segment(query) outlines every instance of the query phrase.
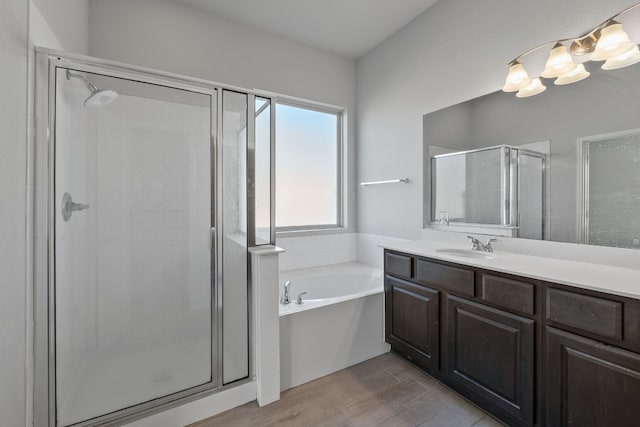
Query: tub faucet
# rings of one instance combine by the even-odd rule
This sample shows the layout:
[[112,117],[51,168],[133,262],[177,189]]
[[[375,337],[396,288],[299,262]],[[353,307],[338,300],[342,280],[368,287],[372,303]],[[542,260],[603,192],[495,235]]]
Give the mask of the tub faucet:
[[303,304],[304,302],[302,298],[303,294],[304,295],[308,293],[306,291],[299,294],[296,300],[296,304]]
[[289,304],[290,302],[289,291],[291,283],[291,281],[286,281],[284,285],[283,292],[282,296],[280,300],[280,304]]

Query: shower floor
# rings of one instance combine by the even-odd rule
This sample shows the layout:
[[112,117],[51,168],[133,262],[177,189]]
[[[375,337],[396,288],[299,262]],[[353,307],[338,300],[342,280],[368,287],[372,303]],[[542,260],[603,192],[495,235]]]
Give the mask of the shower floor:
[[166,342],[123,347],[88,353],[76,370],[75,377],[68,390],[59,391],[58,400],[58,419],[63,426],[86,420],[134,405],[196,386],[211,381],[211,342],[209,337],[178,342]]

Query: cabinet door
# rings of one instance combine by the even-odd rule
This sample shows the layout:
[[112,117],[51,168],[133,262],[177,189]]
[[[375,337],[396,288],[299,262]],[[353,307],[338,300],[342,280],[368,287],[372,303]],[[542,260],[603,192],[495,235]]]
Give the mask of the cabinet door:
[[548,327],[546,331],[546,375],[547,383],[546,410],[548,426],[613,426],[620,427],[640,425],[640,355],[635,353],[609,346],[596,341]]
[[446,332],[447,340],[447,350],[446,371],[449,381],[464,394],[502,418],[509,420],[511,425],[533,425],[534,408],[534,321],[460,298],[448,295],[446,300],[447,318]]
[[394,350],[404,355],[426,370],[431,371],[437,370],[439,366],[439,292],[424,286],[386,276],[385,281],[385,337]]

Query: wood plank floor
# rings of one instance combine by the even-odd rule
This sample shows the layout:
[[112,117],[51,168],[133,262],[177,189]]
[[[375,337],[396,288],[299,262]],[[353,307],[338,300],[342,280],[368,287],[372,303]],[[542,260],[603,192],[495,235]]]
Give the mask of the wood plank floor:
[[236,426],[240,427],[259,426],[316,426],[339,427],[371,426],[470,427],[500,427],[500,423],[472,404],[393,353],[388,353],[333,374],[285,391],[281,395],[281,400],[260,408],[255,401],[191,425],[191,427]]

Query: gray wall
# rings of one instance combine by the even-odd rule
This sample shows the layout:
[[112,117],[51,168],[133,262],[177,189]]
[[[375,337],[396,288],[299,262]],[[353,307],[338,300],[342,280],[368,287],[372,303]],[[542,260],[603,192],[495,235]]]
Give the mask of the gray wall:
[[27,58],[28,0],[0,0],[0,57],[4,66],[0,68],[0,91],[2,98],[0,105],[0,321],[0,424],[8,426],[21,426],[27,423],[27,372],[26,368],[27,354],[27,331],[26,230],[27,124]]
[[[636,0],[613,0],[605,2],[594,0],[560,2],[552,0],[530,1],[490,0],[481,1],[444,0],[436,3],[413,21],[357,61],[358,139],[358,181],[409,176],[411,184],[362,189],[358,189],[358,231],[407,238],[419,238],[422,227],[422,115],[498,90],[504,83],[507,62],[522,52],[551,39],[578,35],[624,8],[634,4]],[[637,39],[639,34],[626,27],[629,34]],[[533,75],[541,70],[531,69]],[[542,57],[539,68],[545,65]]]
[[248,88],[255,88],[347,108],[347,130],[349,146],[346,158],[349,169],[347,198],[349,214],[348,222],[350,230],[355,230],[355,61],[220,18],[208,12],[168,0],[92,0],[90,4],[90,36],[89,51],[92,56],[114,60]]
[[[60,49],[79,54],[88,54],[89,30],[88,22],[89,4],[87,0],[30,0],[30,32],[33,36],[35,32],[40,36],[34,41],[36,45],[56,49]],[[45,28],[33,29],[34,24]]]
[[94,1],[92,5],[83,0],[0,0],[0,56],[9,66],[0,70],[0,84],[3,101],[0,107],[0,219],[0,340],[2,347],[0,354],[0,424],[10,426],[27,425],[32,415],[32,373],[30,307],[32,302],[30,274],[28,270],[27,238],[27,155],[28,43],[75,53],[87,53],[96,56],[251,88],[258,88],[348,108],[347,127],[350,144],[346,159],[350,166],[349,187],[350,224],[353,229],[355,220],[355,144],[355,61],[232,23],[170,1],[135,0],[131,1]]

